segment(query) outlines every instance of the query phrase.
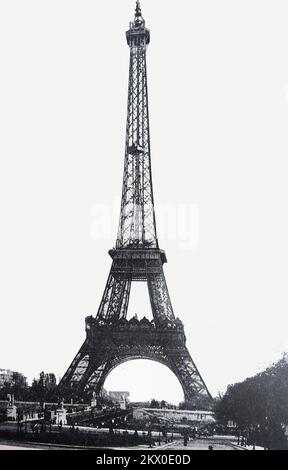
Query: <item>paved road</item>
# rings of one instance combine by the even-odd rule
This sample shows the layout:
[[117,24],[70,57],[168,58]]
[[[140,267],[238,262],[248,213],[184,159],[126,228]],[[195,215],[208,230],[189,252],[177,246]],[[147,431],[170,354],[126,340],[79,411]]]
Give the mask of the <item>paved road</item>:
[[[186,450],[208,450],[208,446],[212,446],[214,450],[242,450],[233,447],[228,441],[220,439],[200,439],[189,441],[187,446],[185,447],[182,439],[173,443],[166,446],[166,445],[160,447],[156,446],[151,449],[147,446],[143,447],[139,446],[129,449],[133,449],[142,450],[140,449],[151,450],[164,449],[169,451]],[[0,444],[0,450],[46,450],[60,450],[65,449],[69,450],[69,446],[50,446],[40,445],[26,444],[14,442],[3,442],[3,440]],[[117,448],[117,450],[125,451],[125,448]],[[70,450],[74,449],[71,445]]]
[[40,450],[32,447],[25,447],[12,443],[10,444],[0,444],[0,451],[5,450],[38,450]]
[[213,450],[239,450],[235,448],[229,443],[229,441],[222,440],[208,439],[195,439],[197,440],[189,441],[186,448],[184,445],[183,439],[175,442],[167,447],[167,450],[208,450],[208,447],[211,446],[213,447]]

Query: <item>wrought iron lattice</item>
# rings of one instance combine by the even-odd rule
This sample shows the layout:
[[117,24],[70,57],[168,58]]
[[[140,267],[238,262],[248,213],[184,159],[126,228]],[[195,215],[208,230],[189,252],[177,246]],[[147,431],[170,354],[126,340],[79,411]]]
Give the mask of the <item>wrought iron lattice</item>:
[[142,17],[140,6],[137,6],[135,21],[130,24],[130,29],[127,33],[127,41],[130,48],[130,57],[129,80],[125,158],[123,184],[120,218],[116,248],[140,248],[145,247],[158,248],[156,229],[152,183],[151,168],[150,138],[149,121],[146,52],[147,45],[150,41],[150,33],[145,27],[145,23]]
[[[201,406],[209,407],[211,403],[211,396],[187,349],[183,324],[174,314],[163,270],[163,264],[167,262],[165,252],[159,249],[156,228],[152,182],[148,101],[146,57],[146,50],[150,40],[150,31],[146,29],[139,2],[137,0],[135,18],[126,34],[130,52],[129,84],[124,171],[120,218],[116,247],[108,252],[113,260],[104,293],[96,317],[86,317],[86,340],[58,386],[63,394],[78,396],[88,391],[100,394],[106,378],[113,368],[122,363],[134,359],[150,359],[168,366],[181,383],[186,401],[196,404],[201,400]],[[151,323],[145,318],[139,321],[136,317],[128,321],[127,316],[131,285],[135,281],[147,282],[153,318]]]

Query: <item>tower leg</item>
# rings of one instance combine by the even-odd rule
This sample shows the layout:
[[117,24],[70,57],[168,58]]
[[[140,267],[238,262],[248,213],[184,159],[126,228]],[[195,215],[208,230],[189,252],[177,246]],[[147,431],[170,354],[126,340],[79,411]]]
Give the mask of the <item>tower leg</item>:
[[174,372],[182,386],[184,392],[184,396],[187,406],[200,409],[211,408],[212,398],[205,384],[205,383],[192,359],[186,346],[174,348],[167,348],[167,354],[171,370]]
[[126,317],[130,294],[131,286],[131,281],[127,279],[121,279],[114,277],[111,270],[106,285],[102,299],[97,314],[97,318],[102,318],[117,319],[122,317]]
[[147,282],[150,301],[152,311],[155,323],[161,325],[161,321],[162,322],[168,319],[173,321],[175,318],[169,294],[163,270],[162,267],[160,274],[149,276]]

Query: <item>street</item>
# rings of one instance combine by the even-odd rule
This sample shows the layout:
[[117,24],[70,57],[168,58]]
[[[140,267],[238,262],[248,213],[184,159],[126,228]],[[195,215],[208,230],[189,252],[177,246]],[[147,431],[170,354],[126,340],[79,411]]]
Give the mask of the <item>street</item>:
[[223,440],[219,439],[215,439],[211,438],[212,439],[200,439],[192,440],[188,441],[187,445],[185,448],[183,440],[176,441],[167,447],[167,449],[172,450],[209,450],[209,446],[213,446],[213,450],[239,450],[241,449],[234,448],[230,442],[224,439]]
[[[161,451],[162,449],[166,451],[183,450],[209,450],[209,446],[212,446],[213,450],[245,450],[240,448],[234,447],[226,438],[218,439],[213,438],[209,439],[197,439],[188,441],[186,448],[184,445],[183,439],[177,440],[170,444],[158,446],[154,446],[152,449]],[[0,450],[50,450],[71,450],[82,447],[63,445],[55,445],[30,443],[18,443],[14,441],[2,441],[0,444]],[[117,448],[117,450],[125,451],[126,450],[152,450],[147,446],[135,446],[137,447],[123,448]],[[112,449],[116,450],[115,447]]]

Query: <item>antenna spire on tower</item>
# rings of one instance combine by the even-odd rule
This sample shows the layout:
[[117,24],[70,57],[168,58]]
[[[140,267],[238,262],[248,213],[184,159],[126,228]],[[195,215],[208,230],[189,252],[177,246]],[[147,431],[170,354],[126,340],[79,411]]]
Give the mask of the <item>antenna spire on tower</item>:
[[135,14],[136,18],[138,18],[142,16],[140,1],[141,0],[137,0],[136,3],[136,9]]

